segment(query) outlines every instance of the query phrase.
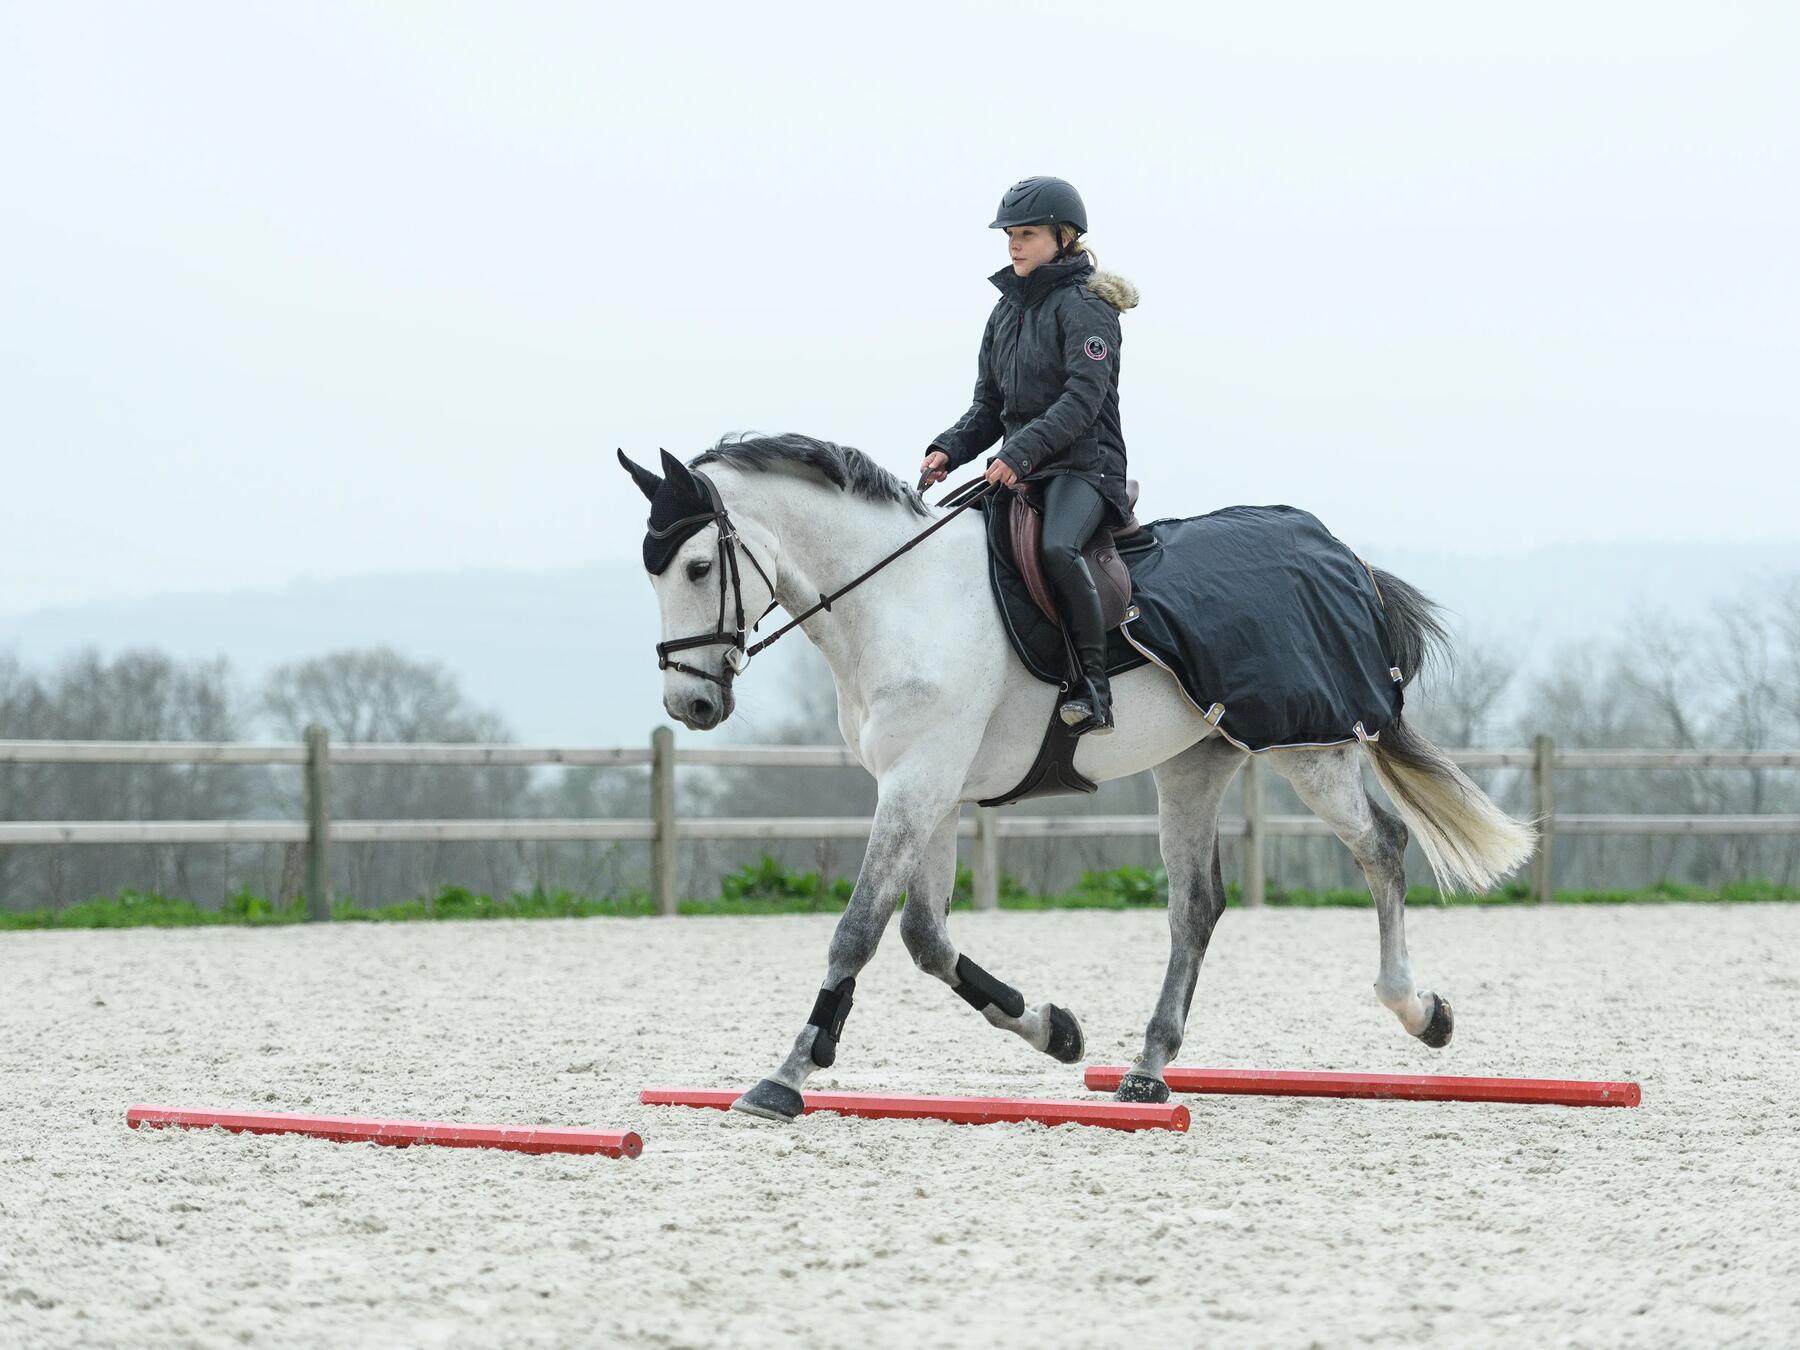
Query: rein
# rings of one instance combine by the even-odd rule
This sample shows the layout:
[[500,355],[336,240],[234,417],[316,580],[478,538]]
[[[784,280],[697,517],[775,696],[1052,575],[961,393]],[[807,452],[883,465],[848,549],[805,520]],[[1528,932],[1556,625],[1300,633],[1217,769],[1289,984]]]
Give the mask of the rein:
[[[955,507],[937,521],[830,594],[819,593],[819,601],[749,648],[744,646],[746,631],[737,550],[741,548],[772,593],[775,586],[735,529],[713,482],[700,470],[689,471],[704,486],[713,508],[710,512],[685,517],[652,534],[659,537],[701,522],[717,522],[719,527],[720,599],[718,627],[711,633],[656,644],[660,669],[674,668],[728,688],[735,674],[745,669],[753,656],[818,612],[830,611],[832,604],[937,531],[994,489],[995,484],[982,478],[947,493],[936,505]],[[723,677],[668,658],[671,651],[728,643]],[[727,570],[734,595],[735,629],[725,628]],[[773,598],[755,624],[778,605]]]

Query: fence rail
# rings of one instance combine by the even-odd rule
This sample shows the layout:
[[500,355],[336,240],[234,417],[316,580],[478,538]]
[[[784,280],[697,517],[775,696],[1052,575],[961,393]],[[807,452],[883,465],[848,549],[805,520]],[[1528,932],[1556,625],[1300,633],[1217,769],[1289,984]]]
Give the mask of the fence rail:
[[[323,728],[311,727],[303,744],[0,740],[0,764],[155,764],[297,766],[303,770],[306,820],[0,822],[0,845],[275,843],[306,845],[309,918],[330,918],[330,846],[351,843],[648,841],[652,846],[653,890],[660,913],[676,912],[676,846],[683,840],[864,838],[872,822],[860,817],[678,817],[674,787],[677,767],[857,767],[846,747],[810,746],[675,747],[669,727],[656,728],[649,747],[542,747],[482,744],[330,744]],[[329,773],[333,766],[649,766],[652,774],[652,815],[643,819],[332,820],[329,811]],[[1447,751],[1464,769],[1529,769],[1541,845],[1532,866],[1536,899],[1550,899],[1550,869],[1555,837],[1610,834],[1723,835],[1800,834],[1800,815],[1556,815],[1553,774],[1559,770],[1800,769],[1800,751],[1623,750],[1556,750],[1549,737],[1539,736],[1529,749]],[[978,808],[959,822],[958,835],[975,840],[974,897],[980,909],[997,906],[999,839],[1156,836],[1157,816],[1025,816]],[[1220,818],[1220,835],[1245,839],[1243,891],[1247,905],[1263,903],[1268,838],[1331,834],[1316,817],[1264,815],[1261,761],[1251,756],[1244,771],[1244,816]]]

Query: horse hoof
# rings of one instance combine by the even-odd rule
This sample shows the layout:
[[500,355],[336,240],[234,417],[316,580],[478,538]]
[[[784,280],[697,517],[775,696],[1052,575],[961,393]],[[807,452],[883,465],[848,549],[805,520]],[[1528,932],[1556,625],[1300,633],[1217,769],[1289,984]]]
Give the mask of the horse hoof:
[[763,1079],[743,1094],[732,1103],[732,1109],[764,1119],[789,1123],[803,1112],[804,1106],[803,1097],[799,1092],[772,1079]]
[[1122,1078],[1114,1094],[1114,1101],[1161,1104],[1169,1101],[1170,1091],[1163,1080],[1134,1073],[1127,1073]]
[[1449,1001],[1433,993],[1435,1003],[1432,1015],[1426,1026],[1418,1035],[1418,1039],[1431,1048],[1440,1049],[1446,1046],[1452,1038],[1454,1026],[1454,1017]]
[[1071,1013],[1055,1004],[1047,1004],[1043,1007],[1050,1020],[1050,1034],[1046,1051],[1053,1057],[1063,1063],[1071,1064],[1080,1062],[1084,1056],[1085,1042],[1079,1023]]

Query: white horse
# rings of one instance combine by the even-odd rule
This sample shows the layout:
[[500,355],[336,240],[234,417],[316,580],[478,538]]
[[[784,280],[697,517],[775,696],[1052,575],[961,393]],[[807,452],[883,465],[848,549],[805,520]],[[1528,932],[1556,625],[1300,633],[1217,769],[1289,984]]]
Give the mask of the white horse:
[[[788,1121],[802,1110],[801,1090],[815,1068],[832,1065],[855,983],[904,893],[901,936],[918,967],[948,984],[990,1022],[1067,1063],[1082,1059],[1084,1038],[1073,1016],[1052,1002],[1035,1006],[959,952],[948,927],[960,805],[1005,793],[1033,762],[1059,690],[1028,673],[1005,637],[990,589],[982,518],[971,510],[801,625],[834,674],[843,741],[878,783],[878,803],[864,863],[829,947],[824,981],[812,1014],[781,1064],[733,1105],[755,1115]],[[857,450],[792,435],[723,441],[685,465],[664,451],[661,477],[619,456],[653,506],[644,552],[660,608],[665,710],[693,730],[715,729],[733,713],[732,680],[746,662],[745,619],[778,604],[795,616],[914,537],[944,513]],[[1404,854],[1410,828],[1443,886],[1485,890],[1530,854],[1534,831],[1504,813],[1441,752],[1403,725],[1390,725],[1375,741],[1267,753],[1267,760],[1353,852],[1379,911],[1380,960],[1375,992],[1411,1035],[1436,1048],[1448,1043],[1454,1026],[1448,1001],[1414,984],[1404,935]],[[1172,943],[1167,972],[1136,1063],[1116,1094],[1122,1100],[1166,1101],[1163,1070],[1180,1049],[1202,959],[1225,902],[1216,831],[1221,799],[1246,755],[1205,721],[1172,676],[1152,663],[1114,677],[1115,733],[1079,740],[1074,767],[1096,783],[1150,769],[1156,781]],[[1430,643],[1443,638],[1428,602],[1396,578],[1376,573],[1402,672],[1410,680]],[[1359,772],[1364,753],[1401,816],[1397,819],[1367,795]]]

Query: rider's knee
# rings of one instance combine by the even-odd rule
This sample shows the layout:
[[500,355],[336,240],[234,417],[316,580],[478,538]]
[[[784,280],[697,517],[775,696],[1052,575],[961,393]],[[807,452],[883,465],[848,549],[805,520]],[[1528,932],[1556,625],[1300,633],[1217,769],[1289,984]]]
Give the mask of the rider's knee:
[[1081,547],[1071,543],[1050,544],[1046,542],[1041,551],[1044,568],[1053,581],[1080,579],[1084,565]]

